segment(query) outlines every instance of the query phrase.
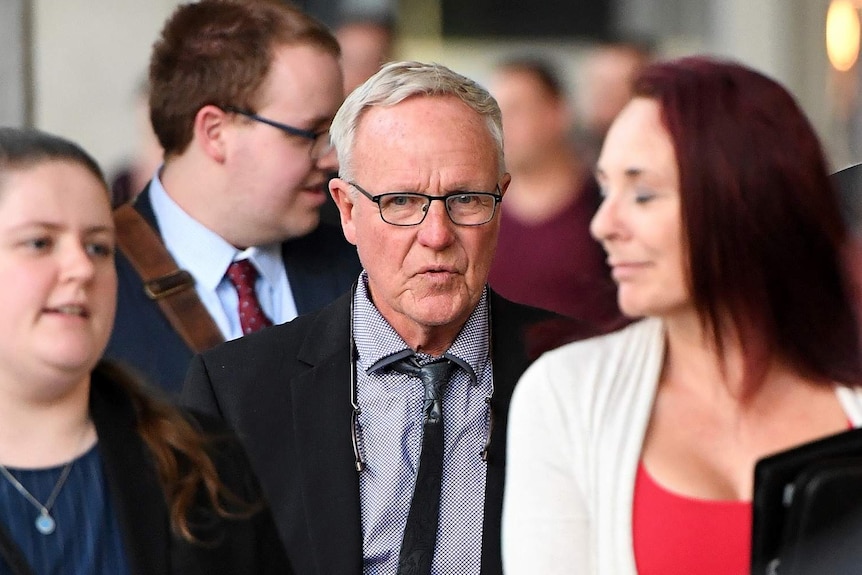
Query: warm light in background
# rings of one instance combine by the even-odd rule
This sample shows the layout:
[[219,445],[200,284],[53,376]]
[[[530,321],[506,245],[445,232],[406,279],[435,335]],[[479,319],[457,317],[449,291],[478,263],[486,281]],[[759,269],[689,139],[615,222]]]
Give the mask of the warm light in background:
[[860,41],[860,20],[854,3],[849,0],[833,0],[828,10],[826,25],[826,41],[828,57],[833,67],[842,72],[849,70],[855,63],[859,55]]

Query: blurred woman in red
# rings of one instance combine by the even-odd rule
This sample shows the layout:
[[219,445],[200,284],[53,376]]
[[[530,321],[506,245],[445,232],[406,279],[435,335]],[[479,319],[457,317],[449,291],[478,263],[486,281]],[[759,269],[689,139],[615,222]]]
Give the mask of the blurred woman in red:
[[635,96],[610,127],[596,170],[605,199],[590,228],[605,249],[617,283],[619,307],[629,316],[646,318],[618,332],[565,346],[542,357],[525,373],[515,393],[510,418],[503,548],[507,574],[741,574],[749,572],[753,464],[764,455],[862,424],[862,377],[856,321],[839,258],[847,235],[816,134],[791,96],[779,84],[743,66],[698,57],[647,66],[635,83]]

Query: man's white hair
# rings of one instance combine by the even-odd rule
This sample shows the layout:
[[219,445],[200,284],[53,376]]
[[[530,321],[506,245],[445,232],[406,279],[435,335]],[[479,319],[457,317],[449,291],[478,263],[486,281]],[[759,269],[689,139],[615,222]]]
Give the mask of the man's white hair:
[[496,145],[499,176],[505,173],[501,111],[496,101],[489,92],[474,81],[451,70],[441,64],[410,61],[388,63],[356,89],[347,97],[335,116],[330,131],[333,145],[336,151],[340,168],[339,175],[342,179],[353,180],[352,153],[356,131],[363,112],[373,106],[392,106],[408,98],[416,96],[456,96],[483,118]]

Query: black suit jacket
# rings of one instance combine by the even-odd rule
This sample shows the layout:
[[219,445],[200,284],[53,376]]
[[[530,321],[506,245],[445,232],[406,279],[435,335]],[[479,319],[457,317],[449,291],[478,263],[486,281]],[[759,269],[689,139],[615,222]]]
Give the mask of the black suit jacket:
[[[351,365],[349,357],[350,293],[320,311],[222,345],[196,357],[190,367],[183,393],[183,401],[193,408],[221,416],[236,430],[244,444],[272,508],[291,563],[300,574],[362,575],[362,544],[358,474],[355,469],[350,429],[352,411],[349,386]],[[510,397],[518,379],[530,362],[524,348],[524,331],[530,325],[549,317],[550,313],[510,302],[491,292],[492,350],[495,390],[492,402],[494,417],[486,484],[482,561],[482,575],[501,575],[502,569],[500,555],[500,526],[503,492],[506,433]]]
[[[105,356],[121,362],[134,369],[147,381],[173,393],[179,393],[188,364],[194,354],[172,327],[156,302],[148,298],[144,292],[142,279],[121,252],[115,257],[118,276],[118,298],[115,325]],[[346,291],[359,275],[361,268],[355,248],[345,240],[340,229],[321,224],[315,231],[306,236],[284,242],[282,248],[284,263],[299,315],[318,310]],[[133,206],[155,230],[159,232],[147,187]]]
[[[193,531],[206,545],[192,544],[171,532],[168,509],[152,456],[136,428],[138,417],[127,393],[98,367],[93,374],[90,398],[90,411],[99,439],[99,446],[111,499],[121,527],[131,575],[290,575],[291,571],[269,509],[265,507],[250,518],[219,519]],[[259,485],[243,450],[232,434],[226,432],[222,423],[200,418],[197,423],[217,438],[209,445],[222,482],[236,495],[246,502],[262,502],[262,497]],[[15,575],[31,575],[31,571],[19,563],[23,560],[8,533],[0,525],[0,562],[7,561]],[[200,507],[194,507],[192,516],[201,520]],[[215,516],[210,512],[204,512],[209,519]]]

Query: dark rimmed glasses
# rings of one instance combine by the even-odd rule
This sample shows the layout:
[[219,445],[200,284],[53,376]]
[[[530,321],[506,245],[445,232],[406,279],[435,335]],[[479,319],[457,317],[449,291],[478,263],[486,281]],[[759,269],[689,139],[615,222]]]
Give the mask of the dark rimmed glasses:
[[311,141],[310,155],[312,159],[317,160],[329,154],[332,150],[332,146],[328,129],[316,132],[299,128],[260,116],[252,111],[232,106],[224,106],[224,111],[240,115],[257,122],[262,123],[275,128],[289,135],[306,139]]
[[497,205],[503,198],[499,185],[495,189],[496,193],[484,192],[456,192],[442,196],[434,196],[410,192],[395,192],[372,195],[354,182],[346,182],[355,188],[368,199],[377,204],[383,221],[394,226],[413,226],[421,224],[427,215],[432,201],[437,200],[443,201],[450,220],[457,225],[466,226],[476,226],[485,224],[493,219]]

